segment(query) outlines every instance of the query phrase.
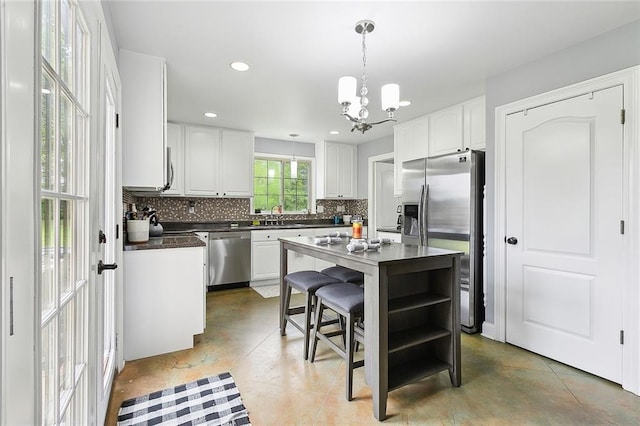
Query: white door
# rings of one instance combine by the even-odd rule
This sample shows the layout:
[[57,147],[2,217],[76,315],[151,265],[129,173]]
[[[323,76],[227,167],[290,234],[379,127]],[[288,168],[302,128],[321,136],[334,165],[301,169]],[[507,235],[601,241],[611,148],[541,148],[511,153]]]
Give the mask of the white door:
[[[92,187],[92,233],[96,238],[91,241],[94,258],[108,267],[117,266],[116,251],[117,242],[116,230],[117,206],[121,205],[116,196],[116,140],[119,136],[115,115],[119,112],[119,102],[120,84],[117,76],[115,60],[109,53],[109,47],[103,43],[101,60],[100,109],[102,128],[93,150],[97,155],[92,157],[95,181]],[[106,269],[96,275],[96,308],[94,312],[96,316],[95,344],[91,346],[93,352],[91,356],[95,359],[97,421],[99,425],[104,422],[116,367],[116,309],[115,305],[116,289],[116,273],[112,270]],[[101,40],[109,40],[104,34]]]
[[622,328],[622,240],[621,236],[623,167],[623,127],[620,121],[620,112],[623,104],[622,85],[509,115],[506,121],[506,239],[506,274],[507,297],[506,340],[513,344],[619,383],[622,379],[622,348],[619,335]]
[[394,165],[382,162],[374,162],[376,179],[375,188],[375,205],[376,211],[375,215],[376,223],[376,227],[388,227],[395,228],[397,224],[397,219],[396,206],[401,202],[394,197]]

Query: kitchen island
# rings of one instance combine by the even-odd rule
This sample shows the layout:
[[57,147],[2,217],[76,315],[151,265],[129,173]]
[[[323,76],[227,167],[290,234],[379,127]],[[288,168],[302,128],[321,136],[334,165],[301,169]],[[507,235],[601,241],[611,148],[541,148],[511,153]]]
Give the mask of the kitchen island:
[[[460,350],[459,277],[461,252],[395,243],[382,246],[378,251],[348,252],[346,248],[347,238],[340,244],[324,246],[316,245],[313,238],[307,237],[280,238],[280,294],[285,295],[284,277],[287,273],[287,257],[289,251],[297,252],[362,272],[365,276],[365,380],[372,389],[374,416],[380,421],[386,418],[387,395],[389,391],[431,375],[447,370],[454,386],[461,385]],[[280,299],[280,326],[281,336],[286,333],[284,317],[284,297]]]

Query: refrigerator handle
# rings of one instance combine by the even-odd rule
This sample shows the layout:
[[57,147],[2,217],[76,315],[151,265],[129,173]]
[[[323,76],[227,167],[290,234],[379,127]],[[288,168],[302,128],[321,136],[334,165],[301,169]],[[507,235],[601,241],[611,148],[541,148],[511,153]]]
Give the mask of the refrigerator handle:
[[427,246],[428,244],[428,211],[429,191],[429,187],[428,183],[425,187],[424,192],[422,198],[422,214],[420,220],[422,223],[422,244],[420,245]]
[[418,245],[420,246],[424,245],[423,242],[423,218],[422,220],[423,212],[423,204],[425,188],[425,185],[421,185],[420,198],[418,204],[418,215],[417,219],[418,223]]

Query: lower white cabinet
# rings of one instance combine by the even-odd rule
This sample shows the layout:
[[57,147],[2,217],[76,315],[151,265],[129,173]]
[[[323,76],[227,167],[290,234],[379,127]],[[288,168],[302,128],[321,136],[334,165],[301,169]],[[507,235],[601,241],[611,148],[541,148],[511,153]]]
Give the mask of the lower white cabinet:
[[[252,260],[252,269],[251,278],[252,282],[264,280],[274,280],[279,278],[280,270],[280,244],[277,238],[284,237],[309,236],[311,237],[325,235],[335,231],[347,232],[351,235],[351,227],[342,227],[340,228],[323,228],[276,230],[257,230],[251,232],[252,244],[251,258]],[[292,252],[288,254],[288,272],[294,272],[304,270],[315,270],[319,271],[335,264],[297,253]]]
[[177,248],[124,251],[124,360],[132,360],[185,349],[192,348],[194,335],[201,334],[204,330],[206,319],[203,310],[197,308],[203,306],[204,291],[203,274],[203,247]]
[[378,238],[389,238],[392,242],[401,243],[401,234],[399,233],[390,232],[378,231]]

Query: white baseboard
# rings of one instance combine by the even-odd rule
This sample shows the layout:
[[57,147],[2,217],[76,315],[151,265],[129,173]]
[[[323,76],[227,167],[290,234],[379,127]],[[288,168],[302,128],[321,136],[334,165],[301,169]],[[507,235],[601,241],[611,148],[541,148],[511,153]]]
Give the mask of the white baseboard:
[[493,323],[489,323],[485,321],[482,326],[482,331],[481,335],[484,337],[494,340],[496,340],[495,333],[495,326]]

